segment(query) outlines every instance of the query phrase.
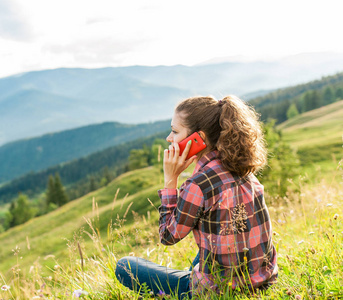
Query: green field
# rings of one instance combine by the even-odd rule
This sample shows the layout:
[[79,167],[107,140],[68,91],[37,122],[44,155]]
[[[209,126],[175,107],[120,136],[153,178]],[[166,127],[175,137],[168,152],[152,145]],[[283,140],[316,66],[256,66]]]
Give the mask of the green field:
[[290,143],[297,151],[303,168],[303,172],[308,172],[312,174],[320,171],[323,176],[331,176],[330,170],[335,169],[343,156],[343,100],[327,106],[322,107],[318,109],[304,113],[279,125],[278,128],[282,130],[284,140]]
[[[51,267],[56,263],[53,261],[44,261],[45,256],[54,255],[57,260],[62,262],[68,255],[68,249],[67,244],[74,239],[74,233],[81,232],[83,237],[87,237],[83,230],[90,231],[86,219],[92,220],[96,223],[97,227],[103,236],[107,237],[107,228],[111,219],[115,222],[117,215],[122,219],[127,209],[131,202],[130,213],[127,213],[127,225],[133,222],[133,216],[132,211],[138,211],[142,214],[146,214],[155,210],[147,199],[149,198],[153,203],[157,204],[158,197],[156,191],[160,186],[159,182],[161,177],[157,168],[147,168],[147,169],[126,173],[118,178],[107,186],[69,203],[58,209],[46,215],[33,219],[22,225],[13,228],[5,232],[0,235],[0,271],[4,274],[8,274],[13,266],[17,263],[12,251],[17,245],[20,249],[20,263],[22,271],[29,270],[30,266],[38,259]],[[87,244],[92,243],[91,239],[85,238],[85,248],[87,252]],[[120,189],[115,201],[113,201],[118,189]]]
[[[87,299],[138,299],[136,295],[121,287],[116,280],[113,273],[117,259],[124,255],[133,254],[174,268],[187,269],[196,252],[196,246],[191,235],[173,247],[160,246],[158,239],[158,213],[159,199],[156,191],[162,187],[163,177],[161,169],[157,167],[150,167],[123,174],[108,185],[83,197],[73,201],[51,213],[31,220],[25,224],[18,226],[0,234],[0,286],[7,285],[11,288],[6,291],[0,290],[0,299],[32,299],[38,297],[49,299],[73,299],[72,294],[73,290],[82,289],[88,293]],[[265,294],[251,294],[247,290],[235,295],[237,299],[338,299],[343,297],[343,248],[343,218],[342,168],[338,168],[342,156],[343,110],[343,100],[329,106],[318,109],[299,116],[280,125],[285,139],[291,143],[298,151],[302,166],[301,172],[311,172],[315,179],[310,183],[299,181],[299,192],[289,194],[269,208],[273,222],[274,240],[279,255],[278,260],[280,274],[278,283]],[[224,291],[222,296],[209,295],[206,299],[234,299],[231,291]]]

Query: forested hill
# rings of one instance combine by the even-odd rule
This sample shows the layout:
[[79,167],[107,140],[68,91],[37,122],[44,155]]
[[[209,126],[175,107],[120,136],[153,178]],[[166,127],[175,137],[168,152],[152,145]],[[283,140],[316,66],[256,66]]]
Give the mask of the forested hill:
[[32,172],[13,180],[7,184],[0,187],[0,204],[9,202],[21,193],[25,194],[31,197],[36,195],[46,189],[49,176],[59,174],[64,185],[66,184],[70,199],[74,199],[89,192],[89,187],[91,178],[96,178],[104,175],[104,169],[110,170],[111,177],[117,176],[128,170],[128,160],[131,150],[147,148],[151,147],[156,139],[164,139],[169,131],[154,134],[148,137],[141,138],[115,146],[110,147],[104,150],[96,152],[85,157],[79,158],[64,164],[59,164],[38,172]]
[[58,164],[82,157],[103,149],[157,133],[167,131],[170,127],[170,120],[158,122],[134,125],[130,125],[113,122],[108,122],[101,124],[91,125],[65,131],[54,133],[44,135],[40,137],[12,142],[0,147],[0,183],[8,181],[32,171],[39,171]]
[[277,90],[266,95],[252,99],[250,102],[262,116],[263,120],[273,119],[277,120],[277,123],[281,123],[301,113],[315,109],[343,99],[343,73],[338,73],[335,75],[324,77],[318,80],[312,81],[305,84],[298,85],[291,87]]

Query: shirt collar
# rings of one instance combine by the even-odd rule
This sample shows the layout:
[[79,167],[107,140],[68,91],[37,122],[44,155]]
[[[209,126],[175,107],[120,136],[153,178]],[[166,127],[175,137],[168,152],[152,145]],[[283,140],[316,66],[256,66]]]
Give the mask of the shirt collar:
[[200,158],[195,167],[193,174],[194,174],[204,167],[206,165],[211,161],[216,160],[214,159],[219,159],[219,151],[218,153],[217,149],[206,154]]

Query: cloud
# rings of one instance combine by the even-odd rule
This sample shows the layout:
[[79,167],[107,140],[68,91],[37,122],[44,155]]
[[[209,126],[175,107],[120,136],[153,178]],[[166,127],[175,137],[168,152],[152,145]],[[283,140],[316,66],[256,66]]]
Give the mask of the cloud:
[[31,37],[30,28],[24,17],[21,14],[20,10],[9,0],[2,0],[0,3],[0,37],[7,39],[14,40],[29,40]]
[[125,55],[126,56],[137,49],[138,45],[146,43],[146,40],[130,40],[111,38],[99,38],[97,39],[92,39],[78,40],[64,45],[54,44],[46,45],[43,50],[45,53],[49,53],[53,55],[68,55],[69,57],[73,57],[75,63],[82,64],[119,64]]

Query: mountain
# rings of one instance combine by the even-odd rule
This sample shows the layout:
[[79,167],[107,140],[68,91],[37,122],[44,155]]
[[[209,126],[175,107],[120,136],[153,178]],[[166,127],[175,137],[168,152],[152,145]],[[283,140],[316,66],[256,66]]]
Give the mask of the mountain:
[[177,102],[189,96],[211,94],[218,98],[228,94],[236,94],[247,100],[256,95],[262,96],[264,92],[305,82],[330,74],[341,71],[343,67],[343,55],[334,55],[330,54],[309,54],[270,61],[240,62],[224,62],[199,65],[189,67],[181,65],[171,66],[157,66],[153,67],[139,66],[95,69],[60,69],[29,72],[0,79],[0,145],[23,138],[36,136],[51,132],[64,130],[91,124],[112,121],[124,123],[142,123],[171,118],[173,110]]
[[[47,134],[39,137],[11,142],[0,147],[0,183],[10,180],[32,171],[36,172],[58,164],[67,162],[113,146],[145,137],[158,133],[167,131],[170,127],[170,120],[143,124],[130,125],[113,122],[108,122],[101,124],[95,124],[65,131]],[[66,110],[66,114],[70,112],[70,110]]]
[[50,175],[59,174],[63,183],[67,188],[67,192],[71,190],[72,195],[71,199],[76,199],[75,194],[82,195],[89,191],[89,185],[90,177],[97,177],[102,174],[104,169],[110,169],[114,176],[120,175],[127,170],[128,160],[131,150],[136,149],[141,149],[144,147],[150,148],[157,139],[164,139],[168,132],[162,132],[146,137],[138,138],[134,140],[114,146],[105,149],[67,162],[62,164],[55,165],[43,170],[35,172],[31,172],[26,174],[0,186],[0,204],[9,202],[20,193],[33,197],[42,192],[46,189],[47,183]]
[[147,84],[134,79],[118,75],[116,69],[110,71],[106,69],[96,70],[86,70],[61,69],[56,70],[27,73],[20,76],[0,79],[0,145],[10,141],[37,136],[47,133],[64,130],[96,123],[101,123],[107,121],[119,121],[123,123],[132,123],[136,124],[171,118],[175,98],[180,98],[184,91],[172,87]]

